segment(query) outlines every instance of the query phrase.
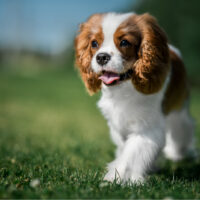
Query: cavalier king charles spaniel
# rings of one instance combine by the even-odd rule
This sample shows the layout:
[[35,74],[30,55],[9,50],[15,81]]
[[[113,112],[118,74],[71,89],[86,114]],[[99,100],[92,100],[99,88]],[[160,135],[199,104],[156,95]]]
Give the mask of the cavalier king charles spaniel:
[[163,150],[166,157],[172,160],[179,160],[194,152],[194,124],[189,112],[189,91],[185,68],[179,50],[169,44],[165,33],[158,24],[155,18],[148,14],[139,15],[132,13],[119,14],[115,13],[106,13],[102,14],[94,14],[84,23],[80,25],[80,31],[75,40],[76,58],[76,64],[79,70],[84,83],[89,93],[93,94],[101,90],[102,94],[98,106],[107,120],[110,130],[111,138],[117,147],[115,160],[108,164],[107,171],[104,180],[111,181],[130,182],[135,183],[142,182],[153,164],[159,153]]

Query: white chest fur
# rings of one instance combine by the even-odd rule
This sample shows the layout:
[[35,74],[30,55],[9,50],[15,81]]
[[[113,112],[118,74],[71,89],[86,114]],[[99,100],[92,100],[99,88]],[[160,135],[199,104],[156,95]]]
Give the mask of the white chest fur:
[[134,87],[131,81],[126,81],[116,86],[106,87],[108,86],[103,85],[102,92],[102,96],[98,104],[98,105],[102,112],[104,116],[108,121],[108,124],[112,132],[113,129],[125,139],[129,134],[137,134],[142,131],[143,127],[150,127],[152,123],[159,123],[158,119],[163,118],[161,104],[163,97],[164,89],[157,93],[152,95],[145,95],[137,91]]
[[[165,154],[170,158],[177,160],[183,157],[184,153],[180,155],[179,149],[187,151],[193,148],[192,138],[193,134],[189,134],[193,126],[187,110],[177,111],[172,113],[167,117],[164,116],[162,112],[162,101],[169,78],[169,75],[162,89],[157,93],[150,95],[145,95],[138,92],[130,81],[126,81],[119,85],[108,87],[103,84],[102,92],[102,96],[98,104],[105,118],[107,119],[113,141],[117,146],[116,159],[107,166],[108,171],[103,180],[113,181],[117,178],[118,180],[135,182],[142,181],[146,173],[159,153],[163,148],[165,144],[165,134],[167,129],[168,133],[167,144],[165,148]],[[175,138],[171,136],[175,134]]]

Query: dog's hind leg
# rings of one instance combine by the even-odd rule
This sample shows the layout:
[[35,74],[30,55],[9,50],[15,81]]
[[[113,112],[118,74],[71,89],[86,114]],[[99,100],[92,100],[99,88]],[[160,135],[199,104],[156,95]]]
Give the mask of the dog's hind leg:
[[186,157],[194,157],[195,155],[194,140],[194,121],[190,115],[188,107],[188,105],[186,105],[179,111],[175,111],[169,114],[166,119],[166,145],[164,149],[164,152],[167,158],[176,161],[180,160]]

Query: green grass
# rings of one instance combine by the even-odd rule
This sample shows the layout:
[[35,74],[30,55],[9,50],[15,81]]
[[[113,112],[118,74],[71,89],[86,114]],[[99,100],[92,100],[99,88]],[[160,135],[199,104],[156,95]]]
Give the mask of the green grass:
[[[109,136],[109,132],[105,121],[96,107],[96,102],[99,96],[89,97],[76,73],[65,70],[49,70],[45,69],[29,73],[25,70],[20,72],[14,72],[3,70],[0,71],[0,198],[127,198],[164,198],[168,197],[177,198],[200,198],[200,162],[198,161],[179,163],[175,164],[168,161],[164,162],[161,170],[157,173],[149,176],[146,182],[143,186],[123,186],[115,183],[111,184],[105,184],[102,180],[105,170],[106,163],[112,160],[114,156],[114,147],[111,142]],[[200,88],[192,89],[191,111],[197,122],[197,128],[196,135],[200,136]],[[39,184],[35,187],[30,186],[33,180],[39,180]],[[199,141],[196,145],[200,146]]]

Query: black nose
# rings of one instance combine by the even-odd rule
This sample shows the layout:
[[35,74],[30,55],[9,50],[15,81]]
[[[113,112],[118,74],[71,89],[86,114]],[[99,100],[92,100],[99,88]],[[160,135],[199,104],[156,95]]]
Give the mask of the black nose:
[[99,53],[96,57],[97,63],[102,66],[106,64],[107,64],[111,57],[109,54],[105,53]]

